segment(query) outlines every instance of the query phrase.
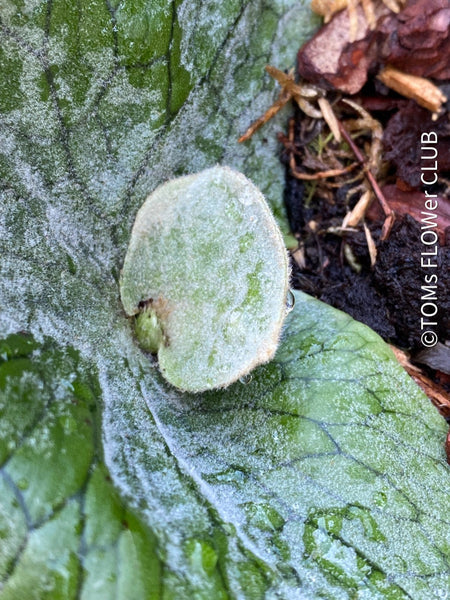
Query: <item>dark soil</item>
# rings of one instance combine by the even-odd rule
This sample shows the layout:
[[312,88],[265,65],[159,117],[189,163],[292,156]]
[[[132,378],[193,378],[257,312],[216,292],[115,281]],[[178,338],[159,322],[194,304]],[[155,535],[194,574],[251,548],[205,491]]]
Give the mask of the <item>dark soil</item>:
[[[421,338],[421,310],[425,271],[421,264],[421,252],[426,250],[420,239],[422,230],[420,220],[416,220],[420,210],[415,211],[416,219],[411,216],[405,191],[420,197],[420,188],[413,188],[398,177],[402,167],[398,152],[394,160],[385,160],[383,168],[383,184],[389,184],[397,197],[396,219],[387,240],[379,241],[384,218],[380,210],[370,210],[365,219],[377,248],[376,264],[372,267],[365,233],[361,224],[351,231],[337,231],[344,217],[356,203],[361,194],[357,187],[364,179],[361,168],[360,178],[355,180],[355,173],[315,183],[311,189],[312,182],[300,180],[292,175],[292,155],[300,169],[304,159],[310,160],[311,143],[320,132],[320,126],[309,123],[309,118],[297,110],[294,117],[295,144],[288,143],[286,137],[280,136],[285,146],[282,159],[286,165],[286,182],[285,201],[291,229],[298,239],[302,254],[302,260],[293,260],[292,286],[300,289],[362,321],[381,335],[386,341],[409,351],[413,357],[424,350]],[[450,374],[450,349],[446,345],[450,340],[450,227],[445,230],[446,220],[435,259],[438,267],[432,271],[437,275],[436,300],[438,312],[434,329],[439,338],[440,360],[437,369],[433,367],[433,351],[426,353],[429,373],[436,379],[441,374]],[[437,191],[447,211],[449,207],[449,172],[441,171]],[[389,121],[393,115],[389,113],[375,115],[389,131],[389,148],[395,143]],[[362,137],[355,141],[366,154],[369,139]],[[444,388],[450,391],[449,378],[444,378]],[[349,248],[353,257],[349,259]]]
[[[278,136],[284,147],[282,159],[286,166],[286,206],[291,228],[300,243],[293,253],[293,285],[362,321],[393,345],[398,360],[425,391],[444,417],[450,421],[450,97],[450,64],[447,57],[450,44],[450,15],[447,4],[441,0],[409,0],[397,15],[380,2],[371,4],[377,19],[370,25],[370,19],[359,4],[354,9],[358,24],[358,37],[352,34],[350,11],[340,11],[298,50],[296,71],[302,80],[320,86],[340,123],[333,123],[326,106],[320,108],[335,136],[330,135],[324,120],[311,118],[298,110],[289,122],[287,134]],[[376,198],[370,207],[358,205],[358,211],[352,212],[359,199],[368,199],[370,188]],[[436,207],[427,206],[425,193],[437,196]],[[445,447],[450,464],[450,433]],[[341,102],[341,98],[350,98],[360,106]],[[432,148],[424,148],[423,140],[433,140]],[[339,132],[344,135],[345,142],[337,143]],[[392,210],[396,221],[385,218]],[[432,223],[423,221],[427,213]],[[392,92],[386,85],[402,93]],[[429,343],[431,333],[435,338]]]

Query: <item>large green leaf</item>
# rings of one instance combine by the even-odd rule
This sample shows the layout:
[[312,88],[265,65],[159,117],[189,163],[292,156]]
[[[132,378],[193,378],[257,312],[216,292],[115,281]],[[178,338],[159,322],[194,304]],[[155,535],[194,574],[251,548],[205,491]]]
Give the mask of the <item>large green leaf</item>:
[[[190,396],[178,393],[161,379],[156,366],[138,349],[119,300],[119,275],[135,214],[148,193],[167,178],[221,163],[241,169],[263,189],[280,216],[282,173],[273,139],[278,124],[270,124],[247,145],[237,146],[235,139],[270,102],[274,91],[262,73],[265,63],[288,66],[312,24],[306,4],[290,1],[207,3],[193,0],[181,2],[79,2],[6,0],[0,5],[1,216],[0,333],[4,339],[0,372],[0,560],[1,600],[41,599],[252,598],[440,598],[449,593],[449,474],[442,447],[445,423],[402,371],[377,335],[332,309],[299,294],[275,361],[257,369],[251,382],[219,392]],[[5,336],[28,330],[33,337]]]
[[[250,383],[200,395],[184,395],[167,389],[137,348],[134,368],[118,357],[110,363],[121,370],[99,373],[104,403],[102,446],[98,433],[98,384],[72,351],[63,351],[12,335],[0,347],[4,361],[0,368],[2,430],[0,444],[2,467],[0,575],[5,583],[0,598],[141,598],[354,598],[427,598],[449,589],[448,472],[442,450],[444,422],[394,360],[378,336],[349,317],[299,293],[275,361],[256,370]],[[121,505],[102,464],[102,447],[114,481],[119,484],[125,503]]]

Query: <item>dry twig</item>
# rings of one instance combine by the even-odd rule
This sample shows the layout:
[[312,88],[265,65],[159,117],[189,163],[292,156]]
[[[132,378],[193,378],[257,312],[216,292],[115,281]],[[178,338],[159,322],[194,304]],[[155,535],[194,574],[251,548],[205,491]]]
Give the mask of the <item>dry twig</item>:
[[339,176],[350,172],[356,168],[360,163],[353,163],[340,169],[332,169],[318,172],[310,174],[299,171],[295,168],[291,170],[293,176],[298,179],[302,180],[313,181],[319,179],[324,179]]
[[365,160],[362,154],[343,125],[339,123],[340,130],[344,138],[347,142],[361,165],[363,166],[365,175],[367,178],[373,190],[375,195],[381,206],[386,217],[383,225],[380,239],[384,240],[387,238],[395,220],[395,213],[389,206],[373,174],[366,166]]
[[370,190],[366,190],[361,196],[357,203],[354,207],[344,218],[342,224],[342,228],[351,227],[356,227],[363,218],[370,203],[372,199],[372,195]]
[[[284,105],[291,100],[295,100],[299,107],[304,113],[312,118],[317,119],[323,118],[338,141],[341,139],[336,117],[329,102],[325,99],[323,90],[317,86],[305,83],[300,84],[296,83],[293,72],[286,73],[272,66],[268,65],[264,69],[281,85],[281,90],[277,99],[269,109],[249,127],[245,133],[239,138],[238,142],[243,142],[248,140],[253,134],[258,129],[279,112]],[[317,100],[320,110],[316,109],[311,103]]]
[[282,91],[278,98],[266,112],[254,122],[250,126],[247,130],[238,140],[239,143],[246,141],[263,125],[277,114],[293,97],[287,92]]

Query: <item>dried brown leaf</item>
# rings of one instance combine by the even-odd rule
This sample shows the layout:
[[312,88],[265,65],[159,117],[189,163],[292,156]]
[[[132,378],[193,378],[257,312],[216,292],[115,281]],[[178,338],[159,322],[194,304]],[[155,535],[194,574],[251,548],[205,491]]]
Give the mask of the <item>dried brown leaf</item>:
[[[389,205],[397,215],[402,216],[408,214],[418,222],[420,222],[423,216],[422,211],[427,211],[425,204],[426,199],[423,192],[414,190],[404,191],[395,185],[391,185],[382,186],[382,191]],[[442,246],[445,242],[445,229],[450,226],[450,202],[447,198],[437,197],[437,209],[432,212],[436,214],[437,231]],[[367,213],[368,218],[374,220],[383,219],[383,214],[377,203],[372,203]]]
[[[350,44],[350,35],[351,21],[348,11],[339,12],[329,23],[320,29],[314,37],[300,48],[298,55],[298,72],[309,81],[330,89],[335,88],[350,94],[358,93],[367,80],[367,74],[368,70],[377,58],[378,50],[376,42],[376,33],[370,29],[370,25],[362,7],[358,6],[355,10],[357,29],[354,41]],[[382,4],[378,4],[376,8],[376,18],[392,13]]]
[[[298,56],[298,69],[300,74],[307,79],[324,87],[338,89],[350,94],[357,93],[367,80],[368,71],[376,71],[388,64],[409,74],[426,78],[450,79],[450,8],[448,0],[409,0],[407,7],[398,12],[401,2],[394,0],[386,7],[387,0],[369,3],[365,0],[363,4],[365,10],[360,6],[337,13],[315,36],[300,49]],[[373,14],[367,11],[369,4],[374,10]],[[356,33],[352,36],[350,32],[356,28]],[[374,20],[377,24],[373,30]]]

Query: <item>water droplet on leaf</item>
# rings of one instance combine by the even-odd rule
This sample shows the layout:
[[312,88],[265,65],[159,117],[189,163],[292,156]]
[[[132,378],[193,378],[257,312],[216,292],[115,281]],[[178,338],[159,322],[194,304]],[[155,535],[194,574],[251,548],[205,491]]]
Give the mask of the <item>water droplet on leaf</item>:
[[286,301],[286,314],[290,313],[293,309],[295,305],[295,297],[292,291],[289,289],[287,294]]

